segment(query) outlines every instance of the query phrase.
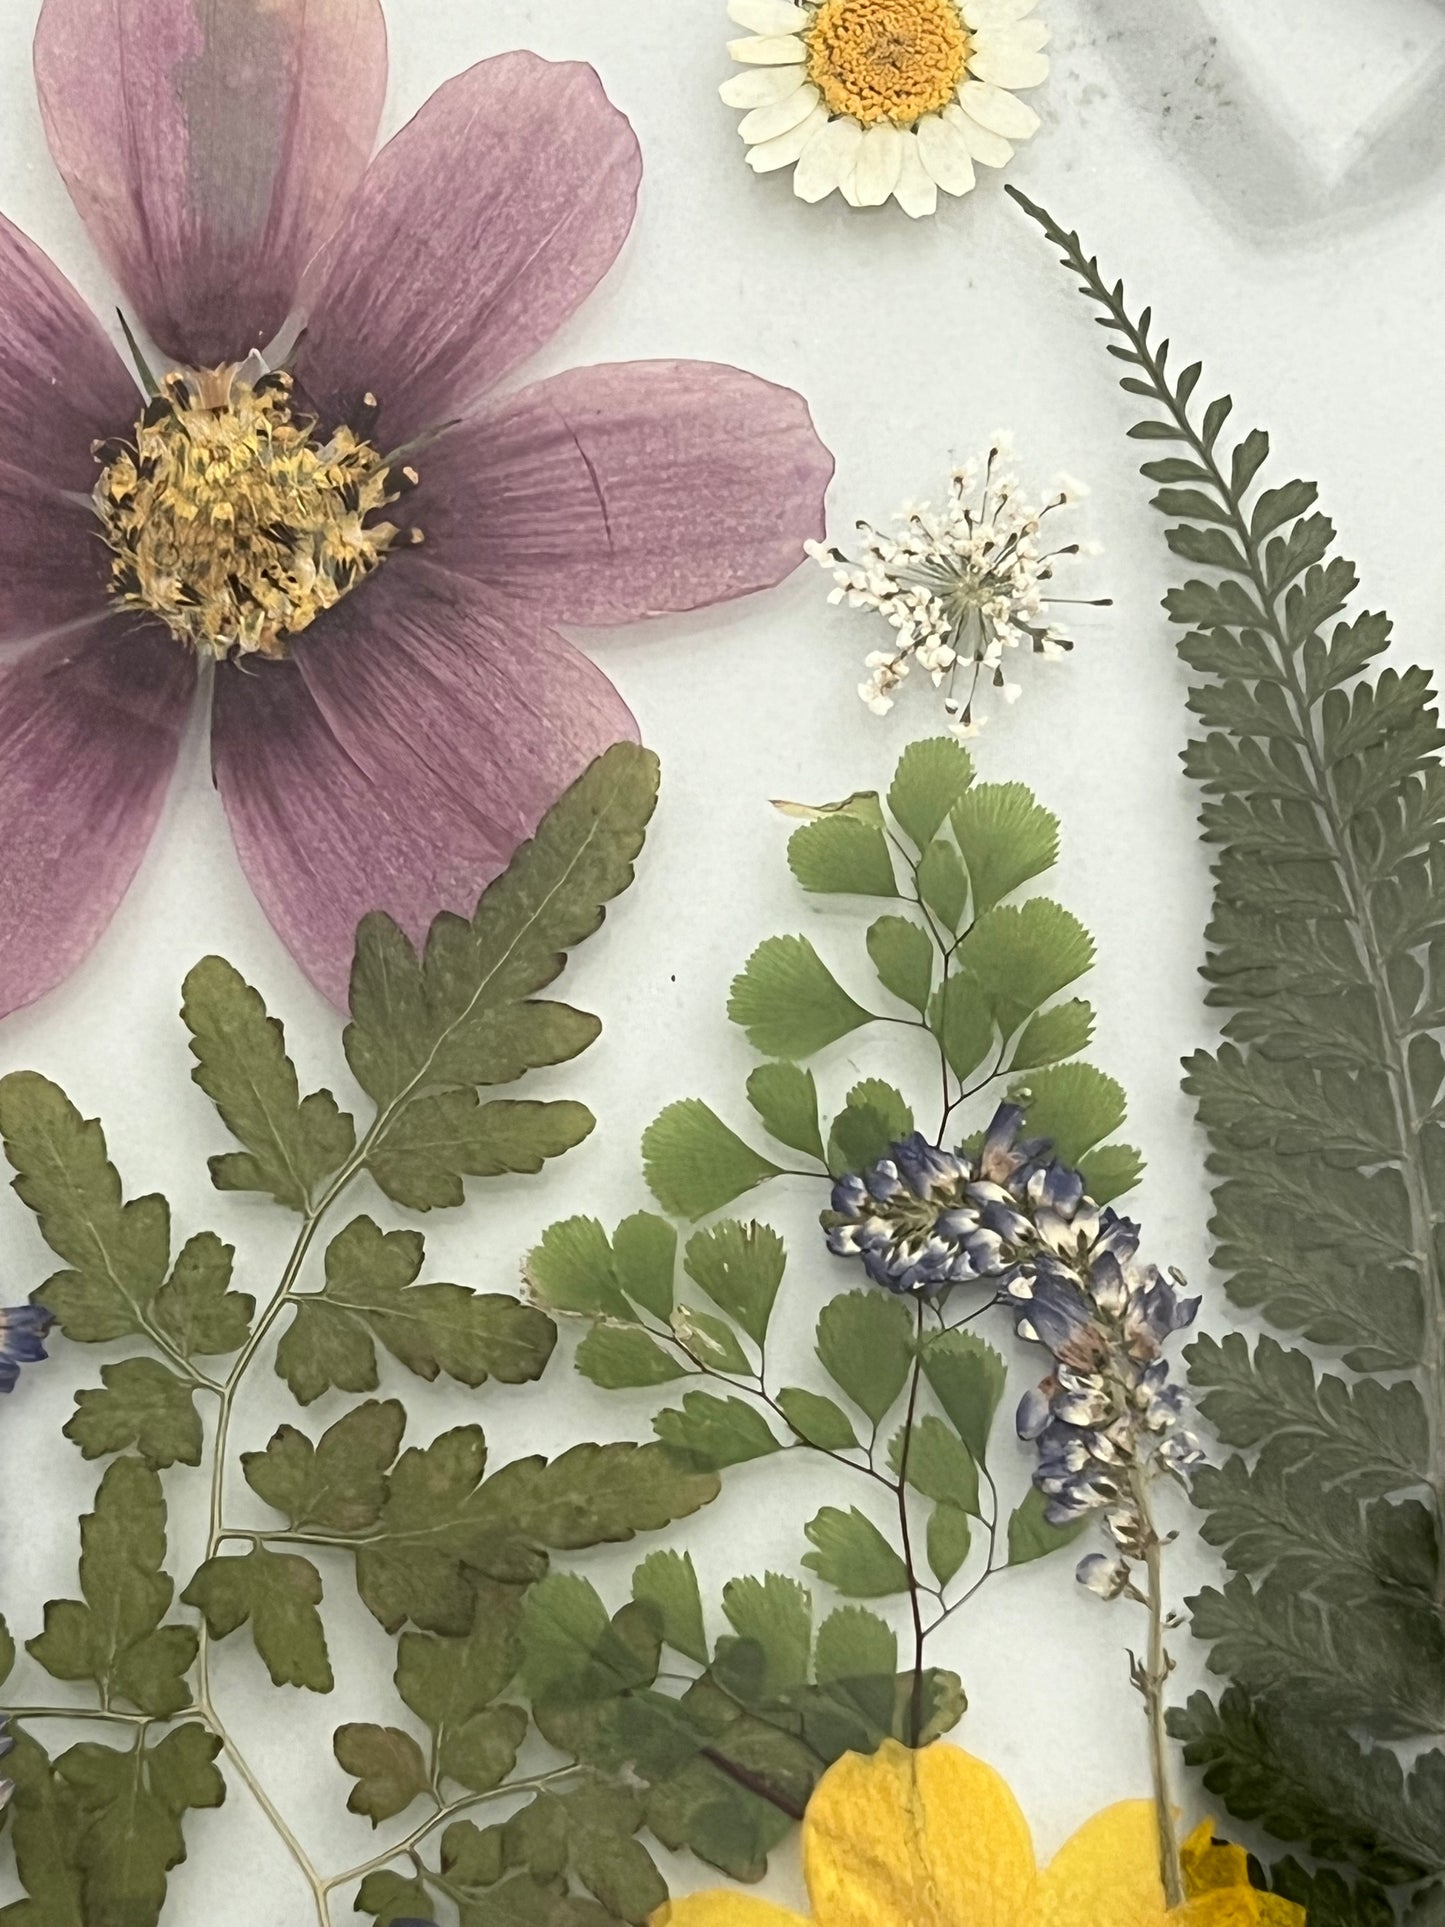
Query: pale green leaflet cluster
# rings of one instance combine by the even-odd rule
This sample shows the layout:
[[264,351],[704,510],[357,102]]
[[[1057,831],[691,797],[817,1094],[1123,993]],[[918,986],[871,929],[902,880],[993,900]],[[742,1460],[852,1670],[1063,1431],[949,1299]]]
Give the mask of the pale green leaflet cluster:
[[[945,736],[914,743],[903,753],[885,799],[870,791],[814,810],[790,838],[787,859],[806,892],[896,904],[861,928],[848,982],[870,970],[878,991],[846,988],[807,935],[771,938],[758,947],[733,985],[728,1014],[766,1061],[748,1078],[747,1097],[766,1136],[805,1159],[802,1174],[826,1179],[865,1167],[916,1128],[935,1142],[956,1142],[977,1130],[1005,1095],[1027,1102],[1029,1132],[1050,1138],[1062,1158],[1083,1170],[1092,1196],[1103,1204],[1133,1187],[1143,1167],[1136,1151],[1110,1140],[1125,1118],[1125,1097],[1118,1083],[1079,1059],[1094,1033],[1094,1010],[1082,998],[1059,999],[1093,965],[1094,943],[1077,917],[1046,897],[1019,893],[1058,861],[1058,822],[1021,783],[980,784],[963,745]],[[744,1138],[703,1101],[688,1099],[664,1110],[643,1139],[648,1180],[661,1205],[682,1218],[698,1219],[791,1168]],[[928,1039],[939,1066],[931,1091],[910,1097],[881,1078],[859,1082],[822,1119],[816,1078],[806,1062],[869,1025],[905,1025]]]

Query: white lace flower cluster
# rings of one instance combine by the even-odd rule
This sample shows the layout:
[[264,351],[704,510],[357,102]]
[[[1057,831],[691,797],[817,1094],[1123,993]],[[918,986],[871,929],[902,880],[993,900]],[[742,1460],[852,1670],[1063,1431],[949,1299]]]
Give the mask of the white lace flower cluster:
[[[907,505],[894,517],[895,531],[887,534],[860,520],[863,547],[856,561],[828,543],[810,543],[807,552],[835,578],[829,601],[882,614],[899,636],[894,648],[869,653],[859,695],[875,714],[886,714],[915,663],[941,691],[950,732],[963,740],[976,734],[985,719],[977,710],[981,685],[989,684],[1010,704],[1021,691],[1004,670],[1009,655],[1024,646],[1043,657],[1059,657],[1074,646],[1051,612],[1065,599],[1051,593],[1056,567],[1065,558],[1100,552],[1096,544],[1076,542],[1051,548],[1044,528],[1050,519],[1088,493],[1082,484],[1062,477],[1053,495],[1041,504],[1027,499],[1011,469],[1012,439],[997,434],[985,457],[954,470],[945,506]],[[1095,599],[1089,606],[1108,606],[1108,599]]]

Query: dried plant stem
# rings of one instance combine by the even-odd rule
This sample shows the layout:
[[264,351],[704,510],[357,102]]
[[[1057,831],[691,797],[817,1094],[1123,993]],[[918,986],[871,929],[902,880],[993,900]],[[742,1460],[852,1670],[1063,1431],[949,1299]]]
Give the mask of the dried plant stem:
[[[381,1118],[306,1212],[277,1287],[219,1391],[218,1415],[212,1449],[209,1530],[205,1562],[216,1558],[225,1539],[236,1536],[225,1524],[225,1484],[231,1423],[240,1387],[276,1322],[295,1295],[295,1288],[321,1227],[332,1206],[359,1173],[383,1125]],[[225,1757],[287,1849],[311,1891],[319,1927],[332,1927],[327,1892],[338,1883],[324,1880],[294,1832],[241,1751],[215,1708],[210,1675],[211,1640],[203,1617],[199,1632],[197,1667],[197,1711],[222,1746]]]
[[1133,1679],[1144,1700],[1147,1720],[1152,1789],[1156,1816],[1160,1870],[1168,1909],[1181,1907],[1186,1899],[1172,1788],[1171,1753],[1166,1724],[1166,1687],[1174,1666],[1165,1645],[1166,1621],[1162,1568],[1164,1543],[1156,1529],[1150,1502],[1148,1473],[1137,1468],[1131,1481],[1132,1496],[1144,1529],[1143,1560],[1146,1576],[1144,1602],[1148,1617],[1148,1644],[1145,1659],[1133,1658]]

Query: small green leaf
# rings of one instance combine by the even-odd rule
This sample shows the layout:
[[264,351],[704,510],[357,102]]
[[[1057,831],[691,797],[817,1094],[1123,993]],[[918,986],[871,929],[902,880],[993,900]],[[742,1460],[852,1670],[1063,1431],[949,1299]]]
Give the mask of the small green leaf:
[[940,1587],[946,1587],[967,1561],[971,1544],[971,1522],[967,1513],[948,1503],[938,1503],[931,1514],[927,1531],[927,1554],[930,1567]]
[[777,1393],[777,1403],[790,1427],[805,1443],[822,1450],[839,1451],[857,1448],[859,1443],[854,1426],[844,1411],[831,1399],[806,1389],[788,1388]]
[[495,1789],[512,1771],[529,1722],[521,1708],[497,1701],[517,1671],[520,1655],[517,1627],[522,1602],[519,1588],[483,1585],[480,1589],[472,1632],[460,1639],[446,1639],[420,1633],[405,1633],[399,1644],[396,1683],[402,1700],[427,1726],[433,1737],[438,1775],[478,1794]]
[[6,1829],[13,1849],[15,1870],[28,1898],[0,1909],[0,1921],[7,1927],[87,1927],[85,1880],[79,1857],[80,1820],[74,1797],[38,1743],[23,1728],[12,1732],[14,1744],[6,1759],[5,1770],[15,1789],[6,1811]]
[[155,1359],[135,1358],[101,1367],[104,1390],[84,1390],[76,1394],[76,1413],[62,1430],[89,1460],[135,1448],[150,1466],[161,1470],[177,1463],[195,1466],[202,1462],[203,1426],[194,1404],[194,1386]]
[[[121,1750],[87,1742],[74,1746],[56,1762],[56,1774],[65,1784],[74,1806],[74,1858],[83,1875],[84,1905],[80,1916],[89,1927],[155,1927],[166,1901],[166,1874],[186,1856],[181,1823],[188,1810],[220,1806],[226,1789],[214,1763],[221,1741],[194,1721],[171,1729],[159,1742]],[[34,1920],[28,1909],[21,1918]]]
[[899,763],[887,798],[889,810],[918,850],[927,850],[947,817],[973,781],[973,766],[967,752],[951,737],[925,739],[909,745]]
[[104,1134],[97,1120],[84,1120],[58,1087],[33,1073],[17,1072],[0,1079],[0,1136],[15,1172],[14,1188],[37,1219],[42,1238],[70,1269],[52,1275],[34,1297],[55,1315],[66,1336],[81,1342],[102,1342],[143,1333],[149,1307],[164,1281],[169,1260],[169,1210],[165,1200],[155,1194],[124,1203],[120,1177],[108,1159]]
[[801,887],[810,892],[895,897],[898,893],[891,855],[881,825],[841,812],[804,825],[793,834],[788,845],[788,861]]
[[723,1320],[686,1305],[676,1307],[671,1323],[674,1336],[697,1361],[712,1370],[733,1375],[751,1375],[751,1368],[747,1355],[731,1326]]
[[183,1602],[201,1610],[212,1638],[223,1639],[249,1621],[256,1649],[275,1684],[302,1687],[318,1692],[331,1692],[334,1682],[318,1608],[323,1595],[321,1577],[309,1560],[257,1546],[242,1557],[216,1557],[202,1564],[182,1595]]
[[885,916],[872,923],[867,935],[868,951],[880,981],[886,990],[921,1014],[926,1011],[931,994],[935,961],[935,946],[925,930],[909,918],[898,916]]
[[822,1162],[823,1150],[819,1121],[818,1097],[813,1074],[793,1063],[778,1062],[759,1065],[748,1077],[747,1088],[749,1100],[769,1134],[780,1142]]
[[881,1080],[869,1079],[854,1086],[848,1093],[844,1109],[833,1121],[829,1138],[828,1165],[833,1174],[862,1170],[888,1155],[893,1145],[909,1135],[914,1129],[913,1113],[901,1093]]
[[1093,1067],[1082,1062],[1059,1065],[1033,1073],[1015,1095],[1026,1108],[1028,1133],[1047,1139],[1063,1162],[1076,1167],[1082,1156],[1118,1128],[1124,1121],[1127,1108],[1123,1087]]
[[379,1521],[387,1495],[386,1472],[397,1456],[406,1423],[405,1409],[396,1401],[367,1401],[336,1421],[316,1444],[290,1425],[280,1427],[264,1451],[242,1454],[242,1468],[248,1484],[266,1504],[287,1517],[291,1529],[336,1533],[361,1532]]
[[1142,1155],[1130,1145],[1107,1145],[1087,1153],[1079,1161],[1079,1168],[1084,1178],[1088,1194],[1099,1204],[1106,1204],[1129,1191],[1138,1183],[1145,1167]]
[[889,1463],[894,1473],[902,1476],[906,1443],[908,1483],[928,1498],[977,1516],[979,1512],[979,1471],[971,1453],[956,1432],[937,1417],[927,1416],[915,1420],[911,1433],[902,1429],[889,1444]]
[[248,1337],[255,1311],[255,1299],[249,1294],[230,1290],[234,1250],[211,1233],[200,1233],[189,1239],[176,1258],[171,1274],[155,1295],[151,1312],[156,1329],[186,1358],[228,1355],[240,1349]]
[[765,940],[754,952],[743,972],[734,979],[728,1005],[729,1018],[745,1030],[754,1048],[766,1056],[795,1060],[810,1057],[870,1020],[870,1015],[841,987],[806,937],[782,937]]
[[1042,1493],[1035,1487],[1031,1487],[1025,1498],[1012,1514],[1008,1527],[1009,1566],[1020,1566],[1048,1556],[1075,1541],[1087,1527],[1089,1520],[1084,1518],[1060,1528],[1049,1524],[1044,1515],[1046,1502]]
[[660,1615],[663,1639],[670,1647],[701,1665],[707,1665],[710,1655],[696,1572],[690,1554],[664,1550],[653,1553],[638,1566],[633,1575],[632,1594],[634,1600],[654,1607]]
[[942,1044],[950,1068],[961,1081],[966,1080],[982,1063],[996,1041],[992,999],[981,991],[976,981],[964,974],[950,976],[935,995],[928,1016],[929,1026]]
[[220,1190],[260,1191],[298,1213],[308,1210],[315,1187],[339,1168],[355,1149],[355,1128],[328,1090],[301,1099],[297,1073],[286,1052],[283,1026],[268,1014],[264,1002],[231,965],[212,955],[195,966],[185,979],[182,1013],[197,1061],[191,1076],[216,1105],[227,1128],[247,1149],[209,1160],[213,1181]]
[[449,1090],[412,1101],[398,1115],[368,1159],[368,1168],[380,1188],[396,1203],[418,1210],[461,1205],[464,1200],[464,1178],[539,1173],[546,1161],[565,1154],[591,1134],[596,1120],[586,1106],[572,1101],[498,1100],[482,1103],[474,1090]]
[[802,1563],[847,1597],[872,1598],[887,1596],[908,1590],[908,1567],[877,1527],[855,1507],[846,1512],[834,1507],[825,1507],[806,1525],[806,1534],[815,1550],[804,1556]]
[[547,813],[533,838],[518,848],[506,872],[488,887],[472,919],[441,915],[432,926],[422,961],[391,918],[368,916],[358,933],[345,1046],[351,1069],[366,1093],[383,1109],[410,1092],[451,1084],[469,1086],[511,1081],[534,1063],[554,1062],[580,1042],[575,1023],[561,1036],[530,1001],[558,977],[567,951],[594,933],[603,921],[606,905],[629,887],[658,793],[658,763],[653,753],[622,742],[598,757]]
[[667,1353],[656,1341],[640,1328],[622,1328],[604,1325],[596,1327],[584,1337],[576,1353],[576,1368],[585,1377],[604,1389],[636,1388],[660,1385],[688,1375],[688,1369]]
[[977,1464],[986,1464],[990,1431],[1005,1388],[1007,1371],[1003,1356],[972,1333],[956,1328],[926,1338],[922,1355],[924,1373],[942,1408]]
[[1023,883],[1049,869],[1058,860],[1058,820],[1039,804],[1024,784],[976,784],[951,808],[950,819],[971,882],[974,918],[998,904]]
[[760,1649],[764,1662],[762,1697],[775,1698],[807,1682],[812,1646],[812,1601],[807,1589],[796,1581],[774,1572],[759,1578],[749,1576],[732,1580],[724,1587],[721,1605],[737,1638],[752,1642]]
[[914,1355],[914,1321],[901,1300],[874,1289],[844,1294],[823,1308],[817,1326],[817,1356],[830,1377],[876,1426],[889,1413],[903,1390]]
[[594,1586],[578,1574],[551,1573],[530,1589],[525,1599],[520,1626],[523,1683],[534,1701],[562,1700],[577,1703],[611,1699],[632,1688],[651,1684],[656,1672],[609,1614]]
[[738,1397],[721,1398],[706,1392],[687,1393],[680,1407],[658,1413],[652,1422],[659,1439],[686,1460],[708,1470],[721,1470],[768,1455],[782,1448],[761,1413]]
[[1019,1035],[1011,1055],[1010,1071],[1033,1070],[1074,1056],[1087,1047],[1093,1034],[1094,1014],[1092,1007],[1084,1000],[1072,1000],[1040,1012],[1028,1021]]
[[524,1274],[535,1293],[546,1305],[558,1311],[626,1318],[629,1311],[617,1285],[613,1252],[605,1230],[596,1219],[578,1216],[551,1224],[525,1261]]
[[377,1927],[402,1927],[402,1923],[422,1921],[433,1907],[427,1886],[421,1879],[406,1879],[391,1870],[369,1873],[361,1884],[354,1906],[355,1913],[373,1916]]
[[4,1619],[0,1616],[0,1687],[5,1684],[13,1670],[17,1655],[14,1640]]
[[898,1669],[897,1637],[881,1618],[861,1607],[844,1607],[829,1614],[819,1627],[816,1645],[815,1669],[818,1684],[887,1680],[891,1688]]
[[781,1167],[752,1149],[699,1100],[683,1100],[667,1107],[644,1133],[643,1146],[647,1184],[664,1209],[693,1222],[730,1203],[765,1180],[780,1174]]
[[539,1378],[555,1345],[556,1329],[542,1311],[507,1295],[475,1293],[455,1283],[415,1284],[425,1254],[421,1235],[410,1231],[383,1232],[369,1217],[360,1217],[337,1234],[326,1251],[324,1289],[298,1298],[294,1320],[277,1348],[276,1369],[303,1405],[332,1388],[359,1393],[377,1389],[377,1343],[408,1369],[430,1382],[443,1373],[472,1388],[494,1378],[513,1385]]
[[196,1657],[197,1635],[192,1626],[162,1624],[175,1590],[164,1568],[166,1549],[166,1506],[158,1474],[137,1458],[120,1458],[109,1467],[97,1491],[94,1510],[81,1519],[80,1600],[50,1601],[45,1608],[44,1631],[26,1644],[29,1652],[55,1679],[94,1681],[106,1703],[117,1698],[156,1718],[172,1716],[190,1703],[192,1693],[185,1679]]
[[670,1317],[673,1308],[678,1234],[671,1225],[651,1212],[639,1211],[618,1224],[612,1240],[617,1278],[628,1299],[662,1320]]
[[968,879],[957,851],[950,842],[940,839],[929,845],[917,868],[918,889],[923,902],[950,934],[957,933],[970,900]]
[[959,952],[964,967],[980,987],[1001,1032],[1008,1037],[1063,988],[1089,969],[1094,959],[1094,944],[1084,926],[1070,913],[1048,899],[1034,898],[1017,907],[1003,906],[986,912],[978,919]]
[[369,1816],[373,1826],[404,1811],[428,1791],[430,1780],[426,1761],[416,1740],[400,1729],[353,1722],[337,1729],[333,1743],[337,1762],[357,1780],[347,1800],[348,1811]]
[[684,1255],[684,1269],[705,1294],[758,1345],[764,1344],[787,1258],[782,1240],[770,1227],[754,1222],[744,1225],[730,1219],[692,1237]]

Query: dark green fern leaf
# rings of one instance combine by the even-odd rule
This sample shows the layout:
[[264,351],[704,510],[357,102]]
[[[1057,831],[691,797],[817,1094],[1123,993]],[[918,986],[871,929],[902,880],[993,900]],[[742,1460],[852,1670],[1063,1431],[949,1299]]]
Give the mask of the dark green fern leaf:
[[[1216,1258],[1232,1301],[1288,1335],[1340,1353],[1349,1382],[1271,1338],[1197,1342],[1191,1360],[1206,1412],[1238,1455],[1199,1476],[1194,1493],[1233,1576],[1193,1600],[1195,1634],[1211,1643],[1210,1668],[1232,1681],[1217,1703],[1198,1693],[1172,1719],[1187,1756],[1237,1817],[1388,1886],[1413,1883],[1445,1871],[1445,1750],[1412,1746],[1409,1772],[1387,1741],[1439,1738],[1445,1716],[1445,1060],[1435,1034],[1445,1021],[1445,745],[1428,673],[1378,665],[1391,636],[1387,617],[1348,609],[1359,583],[1309,482],[1267,483],[1268,436],[1227,434],[1229,399],[1198,404],[1199,364],[1171,373],[1169,345],[1047,213],[1014,194],[1077,275],[1124,370],[1121,385],[1151,408],[1135,429],[1172,551],[1188,568],[1165,602],[1195,682],[1188,703],[1201,728],[1184,760],[1202,792],[1202,835],[1213,850],[1215,897],[1204,972],[1227,1042],[1188,1061],[1186,1084],[1209,1136]],[[1339,1918],[1353,1889],[1328,1887]]]

